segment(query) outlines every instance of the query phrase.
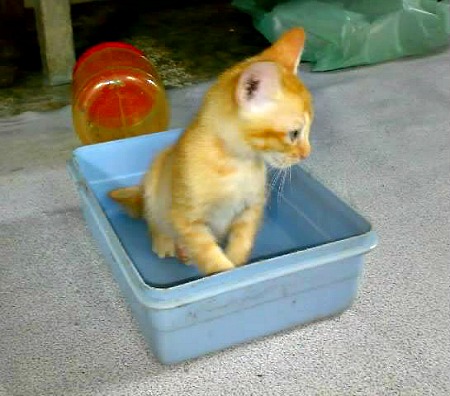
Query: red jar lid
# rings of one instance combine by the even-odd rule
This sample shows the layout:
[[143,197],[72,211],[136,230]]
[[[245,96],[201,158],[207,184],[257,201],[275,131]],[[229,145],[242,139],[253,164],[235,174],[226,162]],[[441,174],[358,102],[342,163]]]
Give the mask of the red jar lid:
[[109,82],[99,84],[92,82],[92,86],[85,90],[80,98],[79,104],[83,107],[89,121],[101,127],[113,129],[133,126],[143,121],[152,111],[158,92],[158,88],[146,80],[139,71],[135,71],[129,70],[125,73],[121,75],[115,70],[102,72],[102,80]]
[[[94,54],[100,55],[95,58],[96,72],[86,81],[88,85],[82,85],[77,98],[77,107],[86,113],[88,121],[100,127],[112,129],[127,127],[131,127],[143,121],[152,111],[159,89],[146,73],[146,71],[139,68],[120,66],[120,61],[116,68],[114,62],[114,49],[126,49],[131,51],[130,56],[132,62],[141,62],[144,55],[141,51],[129,44],[120,42],[105,42],[92,47],[82,54],[74,68],[74,80],[79,76],[75,74],[81,64]],[[107,50],[104,57],[99,52]],[[136,55],[139,59],[133,60]]]
[[102,50],[112,48],[119,48],[128,49],[132,51],[141,56],[145,56],[143,52],[137,48],[130,44],[122,42],[103,42],[87,49],[78,59],[74,66],[73,71],[73,75],[81,64],[89,57],[93,54]]

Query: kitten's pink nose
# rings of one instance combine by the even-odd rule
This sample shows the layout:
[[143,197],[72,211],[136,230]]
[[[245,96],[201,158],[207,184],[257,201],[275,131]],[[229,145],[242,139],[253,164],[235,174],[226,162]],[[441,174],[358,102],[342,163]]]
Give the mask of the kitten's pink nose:
[[305,153],[301,152],[299,156],[300,159],[302,160],[306,159],[309,155],[309,151],[308,153]]
[[302,145],[298,147],[298,152],[297,150],[298,158],[304,160],[305,159],[310,155],[311,149],[311,148],[309,144],[307,145]]

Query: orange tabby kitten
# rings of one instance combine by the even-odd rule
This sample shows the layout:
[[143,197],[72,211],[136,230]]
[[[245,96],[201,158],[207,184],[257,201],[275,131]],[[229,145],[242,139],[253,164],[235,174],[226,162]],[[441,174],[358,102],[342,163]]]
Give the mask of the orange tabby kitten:
[[[263,213],[266,197],[266,164],[279,168],[285,168],[297,163],[310,154],[309,134],[313,113],[310,94],[307,89],[298,79],[296,73],[306,37],[302,28],[294,28],[283,35],[270,47],[258,55],[242,62],[224,72],[206,94],[199,112],[175,144],[159,154],[146,174],[141,185],[110,191],[110,197],[123,205],[132,216],[144,216],[150,227],[153,251],[160,257],[177,256],[186,261],[191,260],[205,274],[220,272],[245,264],[249,257]],[[226,243],[224,251],[220,245],[221,241]]]

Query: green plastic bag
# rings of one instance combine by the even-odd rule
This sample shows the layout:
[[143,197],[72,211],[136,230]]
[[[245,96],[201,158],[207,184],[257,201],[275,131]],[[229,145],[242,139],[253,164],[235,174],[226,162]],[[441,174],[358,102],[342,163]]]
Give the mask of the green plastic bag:
[[439,2],[435,0],[296,0],[289,1],[274,0],[234,0],[232,4],[237,8],[250,14],[253,18],[254,26],[272,43],[285,31],[295,26],[303,26],[307,33],[307,40],[302,60],[312,62],[312,71],[323,71],[382,62],[406,56],[426,54],[449,44],[450,24],[449,0]]

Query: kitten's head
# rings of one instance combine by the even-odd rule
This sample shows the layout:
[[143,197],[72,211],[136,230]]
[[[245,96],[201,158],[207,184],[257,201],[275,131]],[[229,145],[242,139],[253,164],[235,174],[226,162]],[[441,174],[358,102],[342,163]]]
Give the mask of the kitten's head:
[[270,165],[279,168],[284,168],[295,164],[309,156],[311,149],[309,141],[309,133],[313,115],[312,102],[310,93],[297,76],[297,71],[304,45],[305,37],[304,30],[300,28],[294,28],[282,35],[277,42],[260,54],[242,63],[235,69],[234,78],[234,96],[240,133],[245,142]]

